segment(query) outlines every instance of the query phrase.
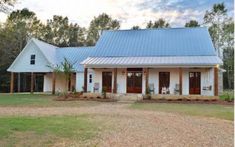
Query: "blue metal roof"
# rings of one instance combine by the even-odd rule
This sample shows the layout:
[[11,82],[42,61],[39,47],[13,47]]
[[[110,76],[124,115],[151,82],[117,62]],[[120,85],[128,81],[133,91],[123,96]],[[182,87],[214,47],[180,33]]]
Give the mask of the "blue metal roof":
[[199,27],[197,28],[177,28],[155,29],[131,30],[124,30],[104,31],[97,43],[94,52],[93,56],[96,57],[129,56],[127,57],[144,56],[216,56],[215,48],[213,46],[212,41],[207,28],[203,27]]
[[152,57],[90,57],[80,63],[83,64],[90,68],[107,68],[105,67],[114,68],[121,68],[142,67],[140,68],[147,67],[149,68],[154,67],[162,67],[160,66],[167,67],[197,67],[204,66],[202,67],[212,66],[223,63],[221,59],[217,56],[156,56]]
[[74,64],[74,69],[79,72],[83,72],[84,70],[83,65],[80,65],[80,62],[84,60],[91,55],[94,50],[94,47],[66,47],[64,48],[57,48],[56,51],[56,64],[59,64],[64,61],[64,57],[65,58],[71,63]]

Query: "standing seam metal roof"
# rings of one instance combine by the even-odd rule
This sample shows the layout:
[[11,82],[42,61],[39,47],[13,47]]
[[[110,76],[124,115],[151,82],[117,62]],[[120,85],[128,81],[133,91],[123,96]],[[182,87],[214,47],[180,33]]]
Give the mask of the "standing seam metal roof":
[[84,69],[82,65],[80,65],[80,62],[84,60],[91,55],[92,55],[94,48],[95,47],[64,47],[60,48],[34,38],[32,38],[32,39],[36,45],[37,45],[44,55],[52,65],[61,64],[64,60],[64,58],[68,59],[69,62],[73,64],[74,69],[79,72],[83,72]]
[[214,48],[207,28],[203,27],[199,27],[197,28],[177,28],[155,29],[131,30],[122,30],[104,31],[101,36],[96,45],[96,49],[93,55],[95,57],[110,57],[117,56],[115,57],[123,56],[136,57],[140,56],[144,57],[151,56],[214,56],[216,55],[215,48]]
[[126,67],[141,66],[176,66],[180,65],[187,66],[211,66],[218,64],[222,64],[222,60],[219,57],[215,56],[169,56],[159,57],[153,56],[155,57],[89,57],[80,64],[84,64],[88,67],[103,67],[101,68],[108,67],[121,67],[128,66]]
[[67,47],[65,48],[60,48],[56,49],[56,64],[59,64],[64,61],[64,57],[65,58],[71,63],[72,63],[75,70],[80,72],[84,71],[84,69],[82,65],[79,63],[84,60],[90,56],[94,50],[94,47]]

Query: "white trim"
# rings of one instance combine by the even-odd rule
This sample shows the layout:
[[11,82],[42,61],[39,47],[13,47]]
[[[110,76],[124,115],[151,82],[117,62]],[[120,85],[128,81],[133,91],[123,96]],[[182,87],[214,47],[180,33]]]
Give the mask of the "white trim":
[[40,48],[34,40],[35,39],[32,39],[34,44],[37,46],[40,51],[47,61],[48,63],[53,64],[55,63],[51,63],[47,57]]
[[114,68],[178,68],[182,67],[187,68],[202,68],[200,67],[207,68],[213,67],[216,65],[211,64],[213,65],[85,65],[85,68],[98,68],[102,69],[103,67],[103,69]]

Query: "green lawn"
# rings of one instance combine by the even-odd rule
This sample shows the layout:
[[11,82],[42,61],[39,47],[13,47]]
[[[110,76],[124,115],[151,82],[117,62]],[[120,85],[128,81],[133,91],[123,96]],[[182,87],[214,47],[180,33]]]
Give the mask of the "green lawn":
[[221,119],[232,120],[234,119],[234,107],[232,106],[215,105],[199,104],[183,104],[157,103],[135,103],[130,106],[130,107],[134,109],[147,110],[158,111],[174,113],[178,113],[183,114],[197,116],[212,117]]
[[[85,144],[98,138],[100,133],[101,133],[107,129],[108,130],[112,128],[115,123],[110,126],[104,123],[108,121],[106,116],[102,114],[88,114],[84,112],[83,115],[69,115],[67,116],[62,113],[61,115],[41,116],[0,116],[0,146],[8,147],[15,146],[64,146],[64,141],[67,146],[90,146]],[[130,105],[131,109],[147,110],[154,111],[168,112],[173,113],[178,113],[184,115],[188,115],[209,117],[213,117],[221,119],[229,120],[233,120],[233,106],[214,105],[196,104],[181,104],[153,103],[149,104],[145,103],[135,103]],[[5,106],[15,107],[36,107],[91,107],[103,104],[102,102],[82,101],[54,101],[55,96],[47,95],[42,95],[34,94],[36,95],[26,94],[0,94],[0,107],[7,107]],[[93,117],[99,115],[103,117],[102,119],[97,119]],[[118,115],[114,115],[114,118],[119,117],[116,119],[123,119]],[[110,103],[111,106],[114,103]],[[127,109],[124,106],[123,109]],[[102,108],[103,106],[99,106]]]
[[[84,115],[80,116],[62,116],[40,117],[0,117],[0,145],[7,146],[17,146],[15,145],[24,146],[30,146],[34,144],[37,146],[50,146],[54,143],[62,139],[68,140],[71,142],[75,141],[76,142],[80,142],[88,140],[86,139],[91,139],[96,136],[98,131],[99,131],[98,127],[100,125],[93,121],[89,121],[88,117]],[[28,141],[27,138],[31,138]]]
[[0,94],[0,105],[1,107],[6,106],[18,106],[25,107],[23,106],[32,107],[36,106],[43,107],[49,107],[56,106],[54,107],[67,106],[72,107],[87,106],[91,106],[99,104],[100,103],[89,101],[90,102],[74,101],[56,101],[52,99],[56,97],[56,96],[49,95],[45,94]]
[[[87,115],[63,116],[65,115],[54,115],[52,116],[0,116],[0,146],[47,146],[51,146],[55,143],[62,142],[60,141],[64,140],[68,142],[65,144],[72,143],[76,144],[87,140],[90,140],[97,135],[98,131],[102,131],[98,128],[102,128],[102,124],[101,124]],[[57,101],[53,100],[56,96],[49,95],[43,94],[0,94],[0,107],[38,107],[90,107],[102,104],[98,102],[86,101]]]

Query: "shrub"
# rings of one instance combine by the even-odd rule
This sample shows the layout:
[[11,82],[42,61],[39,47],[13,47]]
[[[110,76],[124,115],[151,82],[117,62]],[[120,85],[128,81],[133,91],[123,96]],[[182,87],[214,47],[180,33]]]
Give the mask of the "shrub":
[[145,98],[147,99],[151,99],[151,96],[150,89],[147,85],[145,93],[146,94]]
[[107,88],[105,87],[103,87],[102,92],[103,98],[106,99],[107,97],[106,92],[107,94]]

